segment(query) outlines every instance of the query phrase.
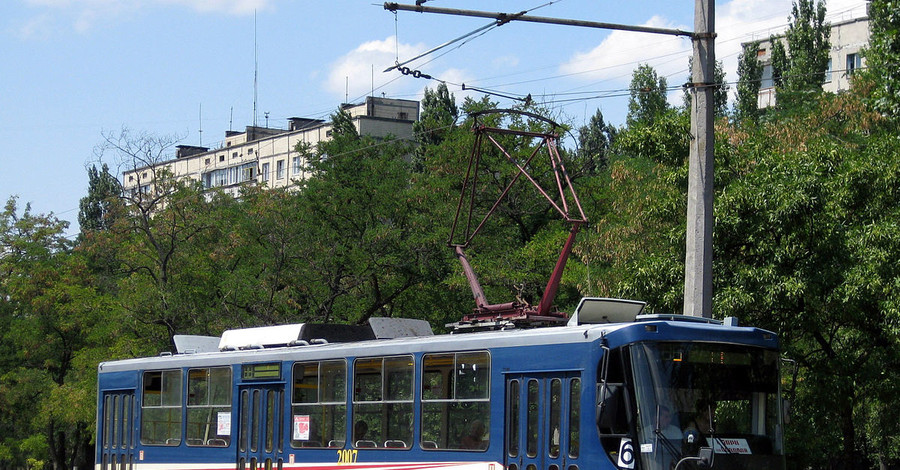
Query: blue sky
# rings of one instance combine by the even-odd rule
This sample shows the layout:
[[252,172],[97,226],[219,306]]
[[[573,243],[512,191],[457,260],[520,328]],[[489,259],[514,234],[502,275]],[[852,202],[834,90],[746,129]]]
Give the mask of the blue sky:
[[[425,86],[435,88],[437,83],[381,70],[491,22],[486,19],[385,11],[379,1],[217,0],[3,0],[0,6],[0,33],[4,45],[0,63],[0,140],[6,147],[0,172],[0,197],[18,196],[20,208],[29,202],[34,213],[51,213],[72,223],[71,234],[77,233],[78,201],[87,191],[86,167],[95,162],[103,133],[118,133],[122,128],[164,136],[177,136],[182,144],[216,147],[228,129],[240,130],[253,122],[254,55],[258,64],[257,123],[282,128],[290,116],[325,118],[343,101],[359,102],[369,93],[405,99],[420,99]],[[579,127],[599,108],[615,125],[624,122],[628,83],[633,69],[640,63],[651,63],[673,86],[685,82],[690,43],[684,38],[513,22],[408,65],[445,82],[457,98],[481,95],[460,89],[462,84],[519,96],[529,94],[549,105],[556,119]],[[693,30],[693,2],[664,0],[626,2],[574,0],[432,0],[425,5],[509,13],[533,9],[532,15]],[[740,43],[785,30],[791,0],[733,0],[716,2],[717,57],[724,62],[728,80],[733,80]],[[827,5],[831,22],[863,16],[865,0],[830,0]],[[122,171],[108,156],[103,159],[115,171]],[[672,103],[681,103],[679,91],[669,96]],[[495,98],[504,107],[512,101]]]

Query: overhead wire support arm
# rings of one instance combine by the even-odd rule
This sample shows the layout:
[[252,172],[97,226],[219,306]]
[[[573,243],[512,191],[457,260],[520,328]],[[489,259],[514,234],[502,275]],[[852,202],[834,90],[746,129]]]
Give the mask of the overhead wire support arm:
[[522,13],[504,13],[434,7],[428,7],[421,5],[408,5],[391,2],[385,2],[384,9],[394,12],[399,11],[410,11],[422,13],[433,13],[496,19],[499,25],[512,21],[520,21],[571,26],[639,32],[678,36],[695,37],[695,33],[677,29],[599,22],[580,20],[555,18],[526,15]]

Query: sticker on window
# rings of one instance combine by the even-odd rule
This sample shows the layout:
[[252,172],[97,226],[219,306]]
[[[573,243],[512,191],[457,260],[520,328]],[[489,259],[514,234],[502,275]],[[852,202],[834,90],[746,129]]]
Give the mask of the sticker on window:
[[310,434],[310,419],[309,415],[294,415],[293,424],[293,440],[298,441],[305,441],[309,440]]

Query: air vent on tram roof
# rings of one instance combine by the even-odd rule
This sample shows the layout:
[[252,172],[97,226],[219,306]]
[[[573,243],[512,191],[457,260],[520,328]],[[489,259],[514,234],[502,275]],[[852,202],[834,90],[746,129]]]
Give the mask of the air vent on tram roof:
[[372,317],[366,325],[326,324],[316,324],[308,323],[229,330],[224,332],[218,344],[218,350],[254,349],[329,343],[342,343],[378,339],[421,336],[431,336],[433,333],[427,321],[410,319]]
[[220,341],[218,337],[191,335],[174,335],[173,340],[175,344],[177,354],[186,354],[212,352],[218,351],[218,345]]
[[641,313],[646,305],[646,302],[626,299],[584,297],[579,303],[569,320],[568,325],[571,326],[587,324],[600,324],[633,322],[637,316]]

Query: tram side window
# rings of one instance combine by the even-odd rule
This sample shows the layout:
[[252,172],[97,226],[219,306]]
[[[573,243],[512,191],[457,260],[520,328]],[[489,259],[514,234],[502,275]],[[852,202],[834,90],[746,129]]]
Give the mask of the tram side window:
[[490,414],[490,358],[487,352],[470,352],[466,353],[426,354],[423,359],[421,428],[422,434],[421,447],[425,449],[441,449],[486,450],[489,444]]
[[189,369],[188,374],[188,387],[186,445],[201,446],[226,447],[231,443],[232,368],[228,367]]
[[581,380],[577,378],[570,379],[569,416],[569,437],[568,441],[569,445],[568,453],[569,457],[575,458],[579,457],[580,432],[580,410],[581,388]]
[[293,448],[343,448],[345,443],[346,427],[346,363],[342,360],[332,361],[297,363],[293,365],[291,444]]
[[[623,348],[609,350],[608,368],[606,372],[606,384],[598,383],[598,397],[603,400],[598,406],[598,425],[602,444],[611,460],[615,462],[618,455],[621,439],[629,434],[629,426],[627,408],[626,373],[623,363]],[[603,373],[601,368],[601,378]]]
[[378,447],[402,449],[409,448],[412,442],[413,408],[413,356],[408,356],[357,359],[354,364],[353,429],[352,441],[355,447]]
[[159,445],[176,446],[180,444],[181,440],[182,404],[182,374],[181,370],[146,371],[143,375],[141,427],[141,443],[147,445]]

